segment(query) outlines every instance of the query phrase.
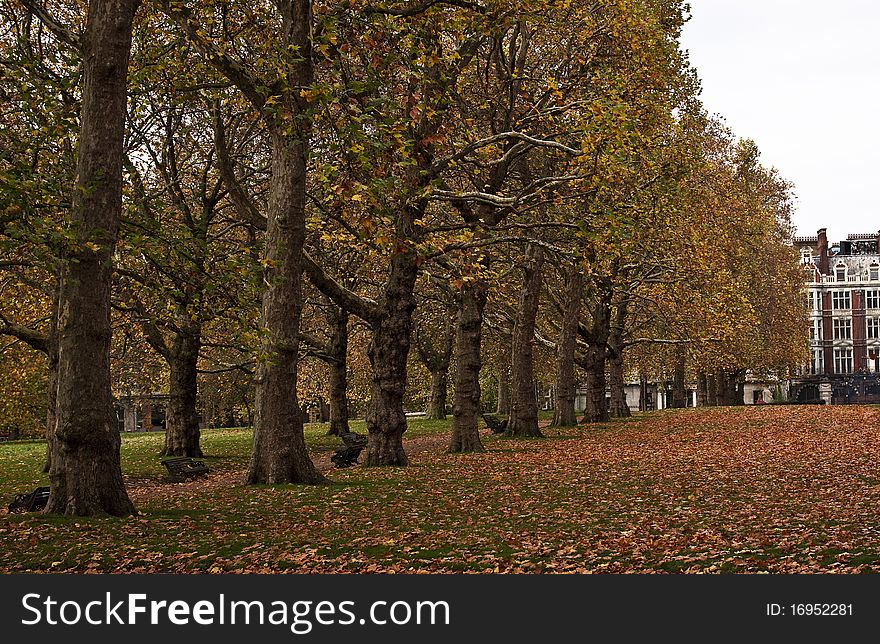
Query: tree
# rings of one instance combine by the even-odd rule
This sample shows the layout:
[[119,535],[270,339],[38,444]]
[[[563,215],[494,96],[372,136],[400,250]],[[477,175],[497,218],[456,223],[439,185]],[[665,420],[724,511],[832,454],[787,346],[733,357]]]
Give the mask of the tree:
[[543,436],[538,426],[537,406],[534,377],[533,350],[535,342],[535,321],[538,311],[542,282],[542,273],[544,261],[544,250],[539,246],[530,244],[525,252],[524,277],[511,346],[511,384],[512,396],[510,417],[505,434],[509,436]]
[[[280,35],[280,46],[271,41],[264,55],[257,60],[242,61],[234,56],[237,47],[228,47],[228,33],[218,32],[214,40],[204,26],[213,22],[212,6],[204,9],[207,13],[202,23],[199,13],[179,3],[163,2],[164,9],[181,29],[193,47],[206,61],[235,85],[261,118],[269,141],[271,164],[271,175],[265,223],[266,237],[263,260],[266,286],[262,299],[262,323],[265,333],[256,374],[256,389],[253,451],[246,479],[248,483],[321,483],[326,480],[315,468],[306,451],[296,388],[299,347],[299,325],[302,312],[302,255],[305,236],[307,165],[312,116],[308,93],[314,77],[312,3],[308,0],[282,0],[274,3],[275,13],[269,17],[262,16]],[[257,209],[242,199],[236,202],[243,220],[263,219]],[[226,177],[230,193],[245,194],[233,177]],[[250,42],[244,49],[251,52],[250,43],[261,42],[261,35],[249,32]],[[239,31],[236,40],[245,40]]]
[[70,220],[75,242],[65,249],[58,309],[58,333],[59,355],[56,425],[54,429],[50,473],[50,497],[44,512],[86,516],[106,514],[122,516],[135,513],[123,483],[120,462],[120,439],[112,404],[110,364],[110,292],[112,273],[112,254],[115,246],[122,203],[123,144],[125,132],[128,68],[134,15],[138,4],[135,0],[90,0],[85,30],[81,40],[83,60],[82,114],[78,144],[77,168]]

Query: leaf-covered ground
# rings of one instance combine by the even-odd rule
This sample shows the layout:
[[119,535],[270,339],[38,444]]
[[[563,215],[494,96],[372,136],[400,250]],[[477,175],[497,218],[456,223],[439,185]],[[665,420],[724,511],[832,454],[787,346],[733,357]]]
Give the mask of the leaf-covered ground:
[[[251,442],[247,430],[205,431],[204,442],[212,474],[196,483],[166,484],[157,457],[160,435],[127,436],[123,443],[123,468],[141,516],[124,519],[85,519],[4,514],[0,518],[0,571],[201,572],[787,572],[866,572],[880,569],[880,407],[766,406],[658,412],[604,425],[563,431],[546,430],[547,439],[515,440],[486,436],[487,454],[462,456],[444,454],[446,424],[415,422],[408,446],[412,467],[328,470],[334,484],[320,487],[249,487],[239,484]],[[0,444],[0,494],[5,505],[15,492],[39,484],[43,443]],[[333,444],[311,428],[308,440],[322,468]]]

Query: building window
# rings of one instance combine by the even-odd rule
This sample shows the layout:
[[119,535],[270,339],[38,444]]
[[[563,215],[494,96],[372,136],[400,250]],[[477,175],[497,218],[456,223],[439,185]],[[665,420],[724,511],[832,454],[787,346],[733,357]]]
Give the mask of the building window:
[[852,348],[838,348],[834,350],[835,373],[841,374],[850,373],[852,372]]
[[813,341],[817,341],[822,339],[822,319],[814,319],[811,326],[810,333],[810,339]]
[[867,338],[872,339],[880,339],[880,318],[867,318]]
[[880,281],[880,265],[876,264],[872,264],[869,268],[869,281]]
[[822,312],[822,297],[821,293],[817,290],[818,291],[812,291],[813,301],[813,310],[818,312]]
[[812,264],[812,253],[811,249],[806,248],[801,250],[802,258],[802,262],[804,265],[808,265]]
[[836,291],[832,293],[832,308],[835,310],[848,310],[851,308],[850,301],[850,291]]
[[842,264],[838,264],[835,268],[835,280],[838,282],[845,282],[847,275],[847,270],[846,266]]
[[811,374],[820,374],[824,372],[824,352],[821,348],[812,352],[811,369]]
[[833,338],[836,340],[842,340],[851,339],[852,335],[851,318],[837,318],[833,320]]
[[876,290],[867,290],[866,293],[866,307],[869,309],[876,309],[880,308],[880,291]]

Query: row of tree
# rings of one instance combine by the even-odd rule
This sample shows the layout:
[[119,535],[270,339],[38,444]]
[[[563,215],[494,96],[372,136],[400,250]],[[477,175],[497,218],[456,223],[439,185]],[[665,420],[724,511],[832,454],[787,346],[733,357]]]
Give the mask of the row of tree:
[[[746,371],[782,374],[803,361],[806,343],[801,277],[790,241],[791,186],[760,164],[755,144],[738,141],[698,103],[699,83],[678,43],[687,8],[677,0],[598,0],[586,4],[545,0],[495,0],[210,2],[107,0],[53,3],[51,12],[34,0],[2,0],[0,133],[0,330],[10,341],[3,369],[33,379],[36,367],[21,345],[45,354],[50,513],[125,515],[133,511],[122,481],[112,391],[168,389],[165,454],[200,456],[199,400],[234,399],[245,406],[255,428],[248,483],[321,483],[324,479],[306,454],[299,402],[304,395],[327,397],[333,433],[347,431],[349,398],[363,395],[369,439],[366,465],[406,465],[404,404],[409,389],[428,387],[431,416],[444,416],[451,377],[453,427],[450,452],[483,451],[478,422],[489,360],[509,382],[498,383],[499,397],[509,392],[510,436],[539,436],[534,385],[537,371],[555,370],[556,425],[575,424],[575,385],[587,387],[586,421],[607,420],[606,388],[612,391],[611,413],[628,413],[622,385],[628,376],[674,381],[674,403],[683,405],[684,382],[696,377],[703,402],[731,403]],[[410,374],[415,359],[429,376],[430,386]]]

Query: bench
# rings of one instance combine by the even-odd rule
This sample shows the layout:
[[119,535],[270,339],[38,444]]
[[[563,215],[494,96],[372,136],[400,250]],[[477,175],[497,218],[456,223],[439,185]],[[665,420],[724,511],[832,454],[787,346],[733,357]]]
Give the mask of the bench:
[[508,420],[507,418],[501,419],[491,415],[486,414],[482,414],[482,417],[487,426],[493,434],[500,434],[505,432],[507,426]]
[[8,506],[9,513],[22,512],[34,512],[42,510],[47,504],[49,497],[50,487],[37,487],[33,492],[25,494],[18,494]]
[[344,468],[357,464],[360,453],[368,445],[368,437],[352,432],[340,434],[340,436],[345,446],[337,450],[331,458],[331,462],[338,468]]
[[163,460],[162,464],[167,468],[172,481],[179,482],[207,473],[210,469],[201,461],[196,461],[189,457],[176,457]]

